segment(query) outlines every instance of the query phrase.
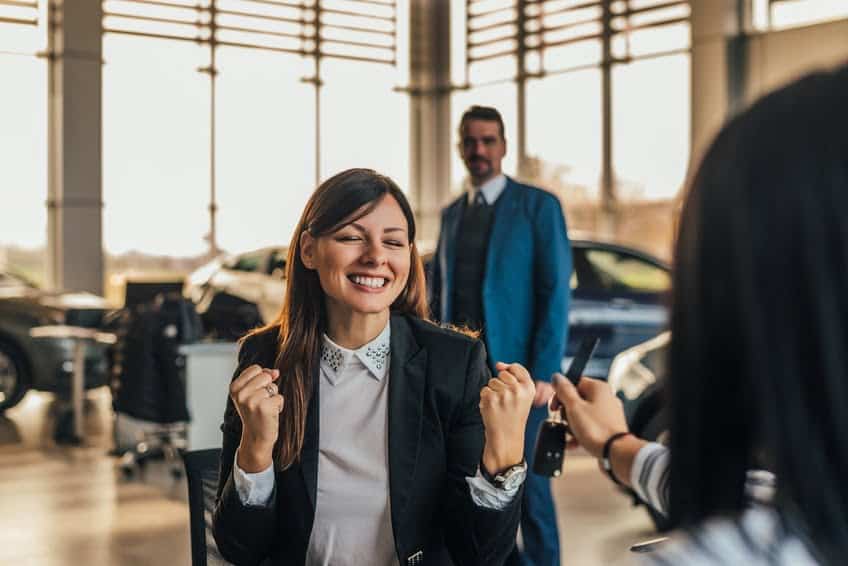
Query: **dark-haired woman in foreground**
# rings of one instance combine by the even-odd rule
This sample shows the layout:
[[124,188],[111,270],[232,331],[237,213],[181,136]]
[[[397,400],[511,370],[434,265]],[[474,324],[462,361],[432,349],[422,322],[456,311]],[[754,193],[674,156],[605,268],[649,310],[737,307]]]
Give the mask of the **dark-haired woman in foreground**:
[[499,363],[499,375],[491,380],[482,343],[428,323],[422,265],[414,245],[415,225],[409,203],[393,181],[370,170],[354,169],[339,174],[320,185],[306,206],[289,248],[285,304],[277,322],[248,336],[242,344],[226,410],[218,503],[214,516],[214,535],[223,556],[237,564],[256,564],[268,559],[274,564],[351,566],[358,565],[494,565],[503,563],[514,544],[519,517],[520,492],[526,470],[523,454],[524,425],[536,390],[524,367]]
[[[811,75],[760,100],[723,129],[704,158],[686,198],[676,245],[670,352],[670,461],[667,450],[627,434],[621,407],[606,385],[584,378],[576,389],[561,378],[554,383],[579,443],[600,458],[607,444],[615,480],[632,485],[643,495],[653,491],[657,502],[668,500],[669,520],[684,532],[647,558],[653,564],[838,565],[848,559],[848,278],[848,67],[834,72]],[[768,503],[753,503],[746,487],[749,470],[764,467],[776,473],[777,485]]]

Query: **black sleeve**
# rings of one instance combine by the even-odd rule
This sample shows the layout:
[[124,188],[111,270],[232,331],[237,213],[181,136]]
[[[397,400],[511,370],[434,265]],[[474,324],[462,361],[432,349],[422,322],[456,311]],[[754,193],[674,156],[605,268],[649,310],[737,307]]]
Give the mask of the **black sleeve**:
[[472,500],[466,478],[475,476],[483,450],[484,440],[484,429],[479,409],[479,393],[491,377],[486,361],[485,347],[478,340],[472,348],[466,374],[465,390],[458,414],[452,423],[446,440],[449,492],[442,515],[446,523],[445,532],[446,542],[453,561],[457,566],[488,565],[495,566],[504,564],[515,544],[520,516],[520,508],[523,495],[523,486],[508,507],[502,510],[492,510],[477,506]]
[[[277,529],[277,518],[276,505],[272,503],[271,507],[244,506],[239,497],[232,476],[235,454],[240,442],[242,422],[229,395],[222,427],[223,440],[218,489],[218,499],[213,515],[213,534],[219,550],[226,559],[236,565],[247,565],[258,564],[269,554]],[[238,366],[234,374],[233,380],[247,367],[254,363],[259,355],[258,336],[244,342],[240,349]]]

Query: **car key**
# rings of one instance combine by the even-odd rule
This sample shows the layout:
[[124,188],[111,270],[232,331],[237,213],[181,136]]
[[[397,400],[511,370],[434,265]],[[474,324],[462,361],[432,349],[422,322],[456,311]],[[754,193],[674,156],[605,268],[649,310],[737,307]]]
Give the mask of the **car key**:
[[[560,477],[562,469],[566,446],[566,435],[569,431],[567,423],[563,420],[560,410],[553,411],[549,400],[548,407],[549,417],[541,425],[538,432],[535,445],[532,471],[537,474],[549,477]],[[566,373],[566,377],[576,385],[599,342],[599,337],[587,337],[582,340],[577,352]]]

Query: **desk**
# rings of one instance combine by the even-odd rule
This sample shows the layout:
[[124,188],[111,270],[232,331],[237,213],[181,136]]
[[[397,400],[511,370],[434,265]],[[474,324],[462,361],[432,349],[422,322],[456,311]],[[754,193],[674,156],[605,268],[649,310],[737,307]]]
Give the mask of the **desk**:
[[73,444],[82,444],[84,440],[83,413],[84,384],[85,374],[85,357],[87,346],[92,343],[113,344],[118,340],[115,334],[103,332],[96,329],[72,326],[58,325],[34,327],[30,331],[30,335],[34,338],[57,338],[74,340],[74,350],[73,369],[71,379],[71,397],[73,421]]

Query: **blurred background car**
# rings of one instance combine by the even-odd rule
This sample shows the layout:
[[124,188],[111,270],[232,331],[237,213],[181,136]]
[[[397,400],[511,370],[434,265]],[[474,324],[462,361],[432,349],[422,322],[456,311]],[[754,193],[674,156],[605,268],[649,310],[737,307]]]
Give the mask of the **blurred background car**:
[[642,438],[663,442],[667,440],[667,424],[664,406],[664,389],[668,376],[668,351],[671,332],[665,331],[652,339],[625,350],[615,357],[610,367],[608,381],[613,390],[622,401],[630,430]]
[[658,258],[629,247],[590,239],[573,239],[571,243],[573,268],[571,279],[572,294],[569,315],[569,338],[563,365],[563,372],[567,368],[582,339],[588,336],[600,337],[600,343],[584,372],[587,376],[606,379],[613,359],[620,352],[655,336],[666,328],[668,315],[667,298],[671,280],[669,266]]
[[[625,350],[615,357],[610,367],[608,381],[613,390],[622,401],[629,429],[637,436],[648,440],[668,444],[668,415],[665,403],[665,387],[668,381],[668,355],[671,332],[665,331],[654,338]],[[659,531],[667,530],[669,523],[664,516],[645,506],[647,511]]]
[[[665,329],[667,322],[666,296],[670,283],[669,266],[657,258],[629,247],[588,239],[574,239],[572,243],[573,269],[571,277],[572,300],[569,317],[570,331],[566,356],[563,361],[563,370],[567,367],[582,338],[588,335],[600,337],[601,341],[585,373],[591,377],[606,378],[612,358],[619,352],[653,337]],[[285,289],[285,269],[288,248],[280,245],[217,258],[188,275],[183,294],[195,303],[207,333],[219,339],[236,340],[249,330],[274,320],[281,310]],[[432,258],[432,251],[423,251],[422,258],[427,265]]]
[[288,246],[277,246],[258,249],[239,254],[219,256],[188,275],[183,288],[183,295],[194,303],[208,336],[222,340],[236,340],[253,328],[271,321],[279,314],[285,291],[285,271],[288,252]]
[[[48,325],[67,325],[99,329],[109,308],[103,298],[86,293],[45,292],[23,278],[11,272],[0,272],[0,412],[17,404],[29,389],[68,395],[73,367],[74,343],[72,339],[54,338],[32,338],[29,331],[34,327]],[[91,389],[108,383],[108,370],[104,346],[92,345],[87,348],[85,363],[85,387]]]

